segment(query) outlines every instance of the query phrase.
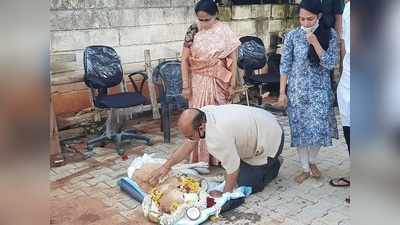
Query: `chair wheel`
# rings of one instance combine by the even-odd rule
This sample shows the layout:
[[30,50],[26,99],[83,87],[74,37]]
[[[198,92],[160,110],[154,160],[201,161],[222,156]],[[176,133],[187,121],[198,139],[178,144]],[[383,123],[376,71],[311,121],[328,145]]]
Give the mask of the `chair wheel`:
[[92,151],[87,151],[83,153],[83,157],[85,160],[91,158],[94,154],[94,152]]

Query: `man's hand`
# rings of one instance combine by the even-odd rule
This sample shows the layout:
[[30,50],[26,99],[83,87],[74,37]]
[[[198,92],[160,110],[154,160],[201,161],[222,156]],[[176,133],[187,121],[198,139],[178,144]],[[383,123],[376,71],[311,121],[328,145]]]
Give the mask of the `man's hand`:
[[168,174],[170,170],[170,167],[163,165],[161,167],[154,171],[150,174],[149,183],[154,186],[158,184],[159,184],[161,178],[166,177]]

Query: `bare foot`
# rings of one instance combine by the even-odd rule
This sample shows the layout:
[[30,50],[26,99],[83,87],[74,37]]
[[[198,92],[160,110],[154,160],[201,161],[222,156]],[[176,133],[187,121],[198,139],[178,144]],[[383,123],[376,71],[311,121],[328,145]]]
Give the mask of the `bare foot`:
[[310,173],[308,172],[302,172],[300,175],[296,176],[295,181],[300,184],[304,182],[304,181],[310,177]]
[[318,178],[322,177],[321,176],[321,173],[317,167],[316,164],[309,164],[310,166],[310,173],[311,177]]

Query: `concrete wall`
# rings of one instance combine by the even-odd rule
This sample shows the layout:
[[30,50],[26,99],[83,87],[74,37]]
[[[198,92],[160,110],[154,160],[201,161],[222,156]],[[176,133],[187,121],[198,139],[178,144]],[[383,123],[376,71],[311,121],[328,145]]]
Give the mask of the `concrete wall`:
[[150,49],[153,59],[176,56],[175,52],[180,50],[186,29],[193,20],[193,0],[51,0],[51,41],[50,45],[52,74],[56,76],[68,76],[82,74],[83,62],[82,64],[83,50],[86,46],[98,44],[113,46],[120,55],[126,71],[143,67],[144,49]]
[[[193,8],[196,1],[192,0],[51,0],[50,16],[51,32],[50,54],[51,72],[51,77],[83,77],[83,51],[86,46],[93,45],[108,45],[114,47],[120,56],[123,64],[124,71],[127,72],[144,68],[144,49],[150,49],[153,60],[164,58],[174,58],[181,51],[183,38],[189,25],[195,21]],[[297,21],[295,16],[296,5],[275,5],[268,4],[262,5],[220,7],[220,18],[228,24],[238,36],[251,35],[256,35],[262,38],[267,46],[272,35],[292,27]],[[74,112],[90,106],[90,102],[87,89],[83,83],[72,84],[52,87],[56,114]]]

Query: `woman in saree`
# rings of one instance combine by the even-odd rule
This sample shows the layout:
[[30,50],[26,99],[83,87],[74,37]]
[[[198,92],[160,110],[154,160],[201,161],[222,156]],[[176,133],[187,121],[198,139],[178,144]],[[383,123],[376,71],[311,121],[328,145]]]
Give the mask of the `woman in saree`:
[[[182,52],[182,65],[183,95],[189,100],[189,107],[194,108],[200,108],[207,105],[217,105],[226,104],[230,102],[233,96],[236,84],[237,58],[237,49],[240,44],[240,41],[228,26],[217,19],[218,8],[215,2],[211,0],[200,0],[195,7],[195,14],[198,21],[191,25],[187,31]],[[198,149],[193,151],[190,162],[205,162],[209,165],[218,165],[218,161],[208,154],[206,146],[204,141],[200,140],[197,146]],[[205,169],[201,172],[207,173],[209,169]]]

